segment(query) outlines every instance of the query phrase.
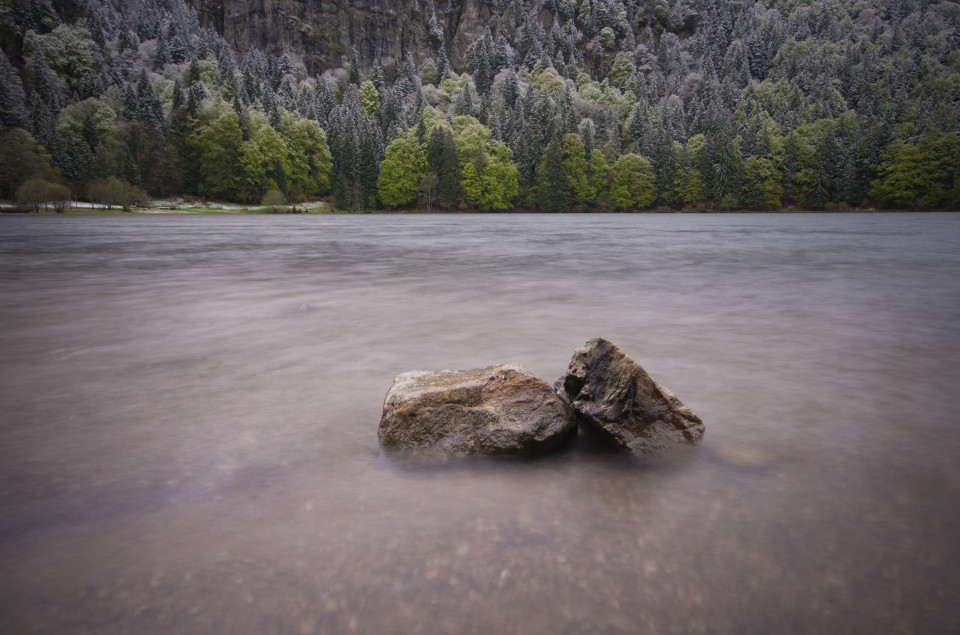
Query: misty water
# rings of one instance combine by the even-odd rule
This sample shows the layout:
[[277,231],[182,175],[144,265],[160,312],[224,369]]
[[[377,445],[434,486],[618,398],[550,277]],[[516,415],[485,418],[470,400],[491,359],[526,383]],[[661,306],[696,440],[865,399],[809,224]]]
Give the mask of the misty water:
[[[792,215],[129,216],[0,217],[0,632],[81,633],[221,632],[258,633],[934,633],[960,630],[960,214]],[[380,450],[376,434],[384,395],[395,375],[410,369],[462,369],[518,360],[551,382],[564,370],[574,349],[596,335],[612,340],[693,409],[707,425],[704,444],[679,458],[644,464],[578,444],[538,460],[478,458],[418,463]]]

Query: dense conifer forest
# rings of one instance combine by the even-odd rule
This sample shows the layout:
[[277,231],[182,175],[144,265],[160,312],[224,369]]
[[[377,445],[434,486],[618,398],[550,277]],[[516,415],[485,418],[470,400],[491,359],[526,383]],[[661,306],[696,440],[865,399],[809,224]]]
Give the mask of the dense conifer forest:
[[398,4],[428,35],[427,44],[397,57],[362,54],[349,42],[338,42],[340,66],[325,68],[290,51],[234,48],[184,0],[2,0],[0,15],[0,198],[29,205],[72,198],[124,205],[152,199],[184,196],[267,205],[326,198],[339,209],[536,210],[554,211],[680,209],[843,209],[875,206],[894,209],[945,209],[960,204],[960,3],[934,0],[534,0],[487,0],[477,34],[462,56],[450,53],[452,0],[416,0]]

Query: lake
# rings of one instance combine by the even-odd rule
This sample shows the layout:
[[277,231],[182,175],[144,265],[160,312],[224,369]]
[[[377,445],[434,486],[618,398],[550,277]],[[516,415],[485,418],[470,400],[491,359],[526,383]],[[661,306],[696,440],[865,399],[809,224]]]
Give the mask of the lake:
[[[960,628],[960,216],[952,214],[122,216],[0,217],[0,631],[7,633],[946,633]],[[597,335],[612,340],[705,420],[705,442],[683,458],[645,463],[577,444],[539,460],[471,458],[418,463],[380,450],[376,434],[384,396],[395,375],[411,369],[464,369],[517,360],[551,382],[563,372],[574,349]]]

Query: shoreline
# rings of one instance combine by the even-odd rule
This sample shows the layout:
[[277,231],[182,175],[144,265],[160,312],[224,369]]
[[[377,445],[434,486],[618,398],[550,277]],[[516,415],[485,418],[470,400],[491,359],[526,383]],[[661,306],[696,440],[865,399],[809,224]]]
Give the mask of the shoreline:
[[260,215],[283,216],[324,215],[500,215],[523,214],[554,215],[580,214],[585,215],[643,214],[654,215],[676,214],[689,215],[741,214],[847,214],[870,213],[955,213],[960,209],[895,209],[861,208],[818,210],[794,208],[785,208],[770,210],[752,210],[748,209],[714,210],[684,209],[680,210],[662,209],[628,211],[598,210],[567,211],[563,212],[519,208],[511,210],[488,211],[474,210],[427,210],[423,209],[389,210],[382,209],[359,211],[335,210],[329,207],[292,212],[277,212],[261,208],[240,208],[228,203],[229,207],[204,206],[200,208],[181,209],[162,207],[133,208],[129,210],[82,207],[71,208],[63,212],[57,212],[52,209],[23,211],[6,205],[0,206],[0,216],[84,216],[125,215],[129,216],[168,215],[190,216],[195,215]]

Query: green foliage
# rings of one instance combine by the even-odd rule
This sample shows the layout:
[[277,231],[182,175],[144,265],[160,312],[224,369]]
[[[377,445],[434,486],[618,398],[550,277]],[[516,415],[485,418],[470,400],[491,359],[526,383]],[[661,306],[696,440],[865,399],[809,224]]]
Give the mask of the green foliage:
[[636,72],[636,67],[633,61],[633,57],[630,53],[624,52],[619,52],[616,56],[608,76],[609,81],[612,86],[618,86],[625,79],[633,76]]
[[536,86],[538,91],[546,93],[552,97],[556,97],[563,92],[565,85],[563,79],[551,66],[539,74],[535,81]]
[[[230,200],[240,200],[241,190],[246,186],[246,194],[250,195],[249,179],[258,177],[255,173],[263,163],[250,143],[245,148],[237,114],[230,110],[223,113],[200,133],[197,137],[190,139],[190,153],[194,159],[191,166],[199,176],[198,191],[202,196]],[[243,166],[239,164],[243,155]]]
[[305,119],[293,113],[283,113],[279,133],[286,145],[287,163],[289,167],[288,190],[291,196],[298,198],[312,197],[329,193],[331,186],[332,157],[327,144],[325,133],[316,121]]
[[930,157],[936,168],[938,183],[944,193],[943,204],[955,207],[960,205],[960,136],[956,133],[941,133],[938,129],[933,129],[921,138],[917,144],[919,149]]
[[61,134],[69,135],[88,144],[93,149],[106,138],[117,120],[117,113],[106,103],[96,98],[90,98],[66,107],[60,115],[59,126]]
[[418,200],[428,210],[432,210],[437,199],[437,194],[439,187],[439,178],[435,172],[428,172],[422,176],[418,188]]
[[538,167],[537,176],[537,207],[549,211],[559,211],[568,209],[570,205],[570,189],[564,163],[564,153],[562,144],[553,138],[547,146]]
[[937,166],[929,155],[915,145],[896,142],[888,150],[887,155],[879,170],[880,178],[875,182],[870,194],[877,198],[883,206],[900,209],[919,207],[936,207],[943,197],[944,191],[937,178]]
[[655,183],[655,176],[652,166],[646,159],[635,154],[626,154],[619,158],[614,167],[615,176],[610,191],[610,203],[614,208],[624,210],[650,207],[657,198],[657,189]]
[[277,111],[276,126],[272,125],[266,113],[260,110],[243,110],[246,136],[237,112],[221,100],[212,100],[206,103],[197,121],[186,127],[183,136],[184,152],[187,171],[195,176],[197,192],[205,197],[251,203],[259,201],[267,190],[276,189],[295,201],[328,193],[332,185],[332,157],[323,131],[317,123],[282,109]]
[[579,136],[571,133],[564,136],[563,141],[563,168],[566,178],[566,188],[574,204],[581,205],[589,205],[596,199],[597,189],[592,186],[589,177],[590,167],[587,160],[583,143]]
[[146,193],[140,189],[122,179],[115,177],[111,177],[93,181],[87,185],[87,196],[90,202],[101,205],[109,209],[116,205],[126,210],[135,204],[146,200]]
[[[198,25],[188,4],[142,0],[134,11],[121,10],[121,3],[14,0],[0,4],[0,123],[30,131],[26,138],[0,130],[0,197],[10,198],[31,175],[53,182],[63,179],[78,191],[92,179],[113,176],[155,194],[191,193],[252,203],[274,188],[292,201],[329,194],[355,208],[410,204],[418,195],[428,206],[508,209],[517,201],[552,208],[636,208],[624,167],[611,193],[611,169],[626,151],[647,157],[655,167],[655,189],[670,206],[767,209],[787,204],[820,209],[839,202],[857,206],[869,194],[887,207],[960,206],[960,56],[955,3],[873,1],[816,3],[808,0],[600,2],[589,0],[499,4],[512,28],[481,34],[468,52],[465,73],[454,73],[446,53],[463,47],[448,41],[443,8],[422,5],[432,50],[410,50],[383,73],[376,58],[365,68],[355,47],[328,28],[305,23],[299,28],[320,44],[303,59],[326,68],[329,51],[344,54],[344,68],[330,68],[319,82],[284,52],[248,51],[233,58],[226,42]],[[386,142],[414,128],[424,164],[421,172],[399,170]],[[476,16],[464,16],[466,30],[474,32]],[[413,58],[425,59],[418,73]]]
[[679,169],[675,173],[673,189],[674,193],[674,204],[680,207],[695,207],[699,205],[704,198],[704,189],[702,176],[698,169],[687,167]]
[[456,142],[451,131],[444,126],[437,125],[430,134],[427,145],[426,159],[430,173],[435,174],[437,178],[437,188],[436,197],[438,205],[449,210],[458,207],[462,192],[461,185],[462,177]]
[[[461,184],[467,203],[484,211],[509,209],[519,192],[519,174],[511,151],[504,143],[493,139],[489,129],[482,124],[465,122],[462,132],[456,136],[456,142],[462,174]],[[455,118],[454,123],[455,130],[458,123]]]
[[[96,150],[93,164],[80,170],[79,181],[110,175],[117,176],[139,187],[144,187],[159,197],[182,192],[182,181],[180,163],[176,150],[157,130],[139,122],[117,121],[109,130]],[[84,134],[84,142],[89,137]]]
[[0,127],[0,198],[7,199],[13,198],[19,187],[32,176],[49,181],[57,178],[54,170],[50,164],[50,157],[31,135],[23,129]]
[[743,175],[743,204],[752,209],[771,209],[781,207],[783,193],[782,172],[771,159],[750,156],[745,163]]
[[739,145],[739,139],[734,137],[727,126],[722,126],[718,131],[705,137],[705,142],[697,168],[703,176],[707,195],[717,209],[731,209],[736,207],[739,200],[742,180],[743,160]]
[[27,180],[18,188],[16,195],[17,202],[21,205],[32,207],[35,211],[39,212],[40,207],[53,203],[57,211],[62,213],[66,204],[70,201],[71,196],[69,188],[61,184],[53,183],[41,178],[34,177]]
[[78,87],[83,76],[90,72],[97,72],[97,53],[96,46],[86,28],[76,25],[62,24],[46,35],[40,35],[29,31],[24,39],[24,56],[31,59],[39,53],[43,54],[49,67],[61,78],[67,80],[73,89]]
[[[265,114],[259,111],[252,111],[248,119],[249,139],[243,142],[235,173],[236,179],[236,190],[230,198],[244,202],[256,202],[267,189],[278,189],[286,195],[289,194],[289,183],[294,178],[288,145],[281,134],[268,122]],[[296,174],[296,181],[301,182],[306,179],[306,174]],[[301,164],[301,169],[307,168]]]
[[379,116],[381,107],[378,91],[372,81],[366,80],[360,86],[358,97],[361,105],[367,114],[374,117]]
[[616,35],[613,29],[608,26],[602,29],[600,33],[600,43],[602,48],[607,51],[610,51],[614,49],[616,44]]
[[387,146],[385,160],[381,163],[378,181],[378,193],[381,202],[390,207],[398,207],[408,205],[416,200],[420,183],[426,168],[426,158],[413,133],[412,134],[407,137],[400,137],[394,140]]
[[472,160],[462,168],[463,178],[461,184],[466,200],[470,205],[485,211],[509,209],[518,194],[518,176],[516,166],[506,155],[510,151],[504,147],[505,152],[488,157],[486,150],[482,149],[473,156]]
[[610,177],[610,168],[603,154],[600,150],[594,149],[591,154],[591,158],[589,166],[589,183],[591,191],[594,195],[594,201],[600,201],[605,198],[609,187]]
[[286,206],[288,202],[282,191],[275,189],[271,189],[266,192],[261,200],[261,205],[271,208],[274,213],[278,213],[281,207]]

